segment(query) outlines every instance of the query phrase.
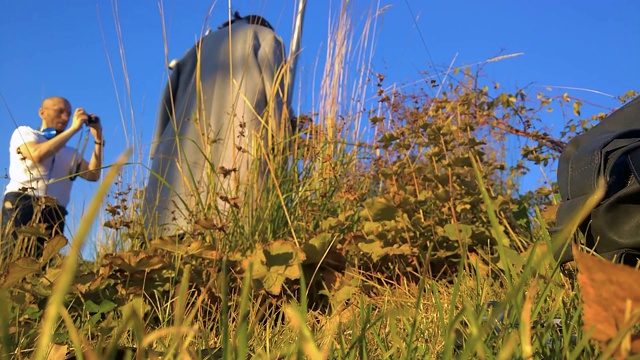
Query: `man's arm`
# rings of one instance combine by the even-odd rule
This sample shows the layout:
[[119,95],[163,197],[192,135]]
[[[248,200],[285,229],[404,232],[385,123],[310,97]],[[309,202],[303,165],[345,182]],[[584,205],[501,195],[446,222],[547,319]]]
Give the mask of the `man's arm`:
[[35,142],[27,142],[18,147],[17,151],[26,158],[36,163],[40,164],[54,155],[61,149],[64,147],[68,140],[82,128],[82,126],[86,121],[86,113],[81,109],[77,109],[74,115],[72,123],[70,127],[53,138],[47,141],[39,143]]
[[65,146],[66,142],[78,131],[73,128],[70,128],[47,141],[39,143],[37,142],[27,142],[18,147],[17,152],[26,158],[36,163],[40,164],[54,155]]
[[83,159],[82,160],[79,171],[79,176],[88,181],[99,181],[102,165],[104,142],[101,124],[97,123],[98,124],[92,124],[90,128],[92,134],[94,138],[94,149],[91,158],[89,162]]

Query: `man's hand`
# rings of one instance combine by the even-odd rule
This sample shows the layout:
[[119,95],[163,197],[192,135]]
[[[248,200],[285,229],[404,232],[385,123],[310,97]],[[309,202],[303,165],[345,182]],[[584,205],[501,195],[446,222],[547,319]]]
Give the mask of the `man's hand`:
[[[90,128],[90,131],[94,138],[96,142],[102,142],[102,129],[103,131],[100,120],[98,122],[90,124],[87,123]],[[91,114],[94,115],[95,117],[95,114]]]
[[74,113],[72,123],[70,127],[74,132],[75,133],[81,130],[83,125],[87,123],[88,119],[88,115],[83,108],[77,108]]
[[[95,144],[90,161],[88,162],[83,158],[80,167],[79,176],[89,181],[98,181],[100,178],[100,171],[102,166],[102,162],[104,142],[102,128],[100,121],[93,123],[87,123],[90,129],[90,131],[95,140]],[[95,117],[95,114],[91,115]]]

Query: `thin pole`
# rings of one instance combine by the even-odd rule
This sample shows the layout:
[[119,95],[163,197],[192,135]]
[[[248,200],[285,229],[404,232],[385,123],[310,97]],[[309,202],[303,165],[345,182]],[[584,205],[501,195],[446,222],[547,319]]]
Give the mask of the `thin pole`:
[[300,49],[300,45],[302,34],[302,30],[303,24],[306,5],[306,0],[299,0],[298,2],[297,11],[289,54],[288,56],[290,65],[289,68],[289,77],[287,92],[287,96],[292,96],[296,73],[297,61],[297,56]]

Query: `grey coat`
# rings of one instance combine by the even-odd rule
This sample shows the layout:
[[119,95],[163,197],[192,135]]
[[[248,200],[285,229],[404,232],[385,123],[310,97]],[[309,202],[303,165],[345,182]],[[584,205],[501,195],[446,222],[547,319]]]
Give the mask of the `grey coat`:
[[265,27],[237,20],[231,27],[211,32],[184,54],[173,69],[161,100],[154,140],[151,150],[152,162],[143,205],[143,213],[148,236],[174,235],[191,230],[194,222],[206,212],[224,214],[229,210],[229,203],[220,199],[224,196],[246,202],[256,201],[256,188],[261,180],[250,176],[249,167],[255,167],[251,174],[264,176],[266,166],[262,156],[263,149],[270,149],[289,136],[290,129],[287,111],[290,107],[282,101],[283,80],[282,69],[285,59],[283,42],[273,31]]

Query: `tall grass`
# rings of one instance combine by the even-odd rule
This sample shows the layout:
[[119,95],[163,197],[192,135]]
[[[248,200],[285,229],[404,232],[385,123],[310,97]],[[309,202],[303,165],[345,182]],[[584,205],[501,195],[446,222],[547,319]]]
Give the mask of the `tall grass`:
[[[319,287],[317,279],[330,261],[328,248],[316,263],[300,263],[300,278],[276,296],[261,289],[253,262],[243,268],[249,253],[259,245],[286,238],[300,247],[309,243],[323,222],[344,215],[343,227],[351,230],[356,215],[339,214],[344,208],[333,202],[335,193],[344,192],[345,179],[362,171],[362,151],[372,158],[379,154],[362,130],[369,114],[359,109],[369,93],[366,85],[375,43],[372,33],[382,9],[372,8],[358,28],[349,0],[343,2],[331,23],[318,106],[313,112],[319,115],[298,134],[287,133],[288,113],[277,119],[261,118],[266,125],[278,121],[272,143],[254,142],[250,185],[235,194],[221,188],[216,164],[208,163],[209,189],[194,189],[186,201],[194,201],[199,219],[215,219],[224,229],[189,233],[181,240],[186,244],[197,243],[209,257],[193,257],[194,248],[184,250],[176,239],[173,251],[160,251],[141,242],[136,234],[146,233],[139,218],[133,220],[129,228],[115,232],[114,243],[104,248],[91,272],[79,268],[77,255],[87,236],[87,227],[125,160],[112,168],[96,194],[60,270],[47,269],[53,287],[40,287],[39,280],[25,275],[25,282],[0,294],[0,352],[4,357],[45,359],[57,343],[73,348],[76,357],[89,359],[148,358],[162,354],[163,358],[269,359],[284,358],[335,359],[564,358],[573,359],[598,357],[599,353],[580,328],[580,296],[560,274],[548,251],[560,245],[552,242],[537,208],[530,208],[537,230],[535,239],[522,239],[514,232],[504,231],[506,224],[480,171],[481,163],[471,155],[476,183],[481,191],[486,216],[496,237],[497,261],[485,263],[467,254],[467,247],[461,246],[457,269],[449,279],[432,278],[429,269],[413,269],[414,276],[385,277],[367,267],[359,267],[359,258],[337,275],[342,280],[343,288]],[[242,197],[238,207],[221,211],[215,193]],[[82,286],[96,286],[102,290],[100,305],[83,298]],[[383,186],[364,176],[353,193],[365,193]],[[137,262],[108,260],[106,252],[143,259]],[[526,253],[515,251],[511,244],[532,244]],[[286,67],[277,73],[275,83],[286,82]],[[127,291],[139,285],[134,281],[140,273],[144,281],[139,292]],[[126,298],[126,303],[103,308],[117,297]],[[99,284],[80,282],[86,275],[96,278]],[[34,299],[47,299],[42,309]],[[34,302],[26,309],[19,299]],[[68,334],[66,340],[55,340],[59,334]],[[330,247],[343,240],[333,237]],[[200,150],[206,154],[211,150],[205,146]],[[185,168],[184,179],[191,177]],[[362,35],[356,39],[356,27]],[[203,145],[208,143],[203,131]]]

